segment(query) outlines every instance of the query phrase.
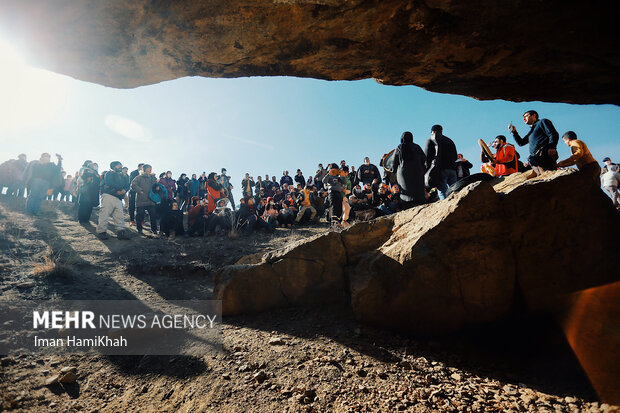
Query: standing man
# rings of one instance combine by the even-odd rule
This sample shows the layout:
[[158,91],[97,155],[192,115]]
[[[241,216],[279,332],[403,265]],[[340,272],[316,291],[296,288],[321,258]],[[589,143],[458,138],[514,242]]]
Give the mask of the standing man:
[[[129,205],[128,210],[129,208],[130,225],[135,227],[136,223],[135,220],[136,198],[136,193],[130,189],[128,194],[129,198]],[[141,174],[144,163],[139,163],[136,169],[131,172],[129,176],[129,183],[131,189],[131,181]]]
[[245,177],[241,182],[243,198],[251,197],[253,195],[252,190],[255,186],[256,185],[254,181],[249,175],[249,173],[245,173]]
[[220,182],[222,186],[222,187],[226,189],[228,193],[228,199],[229,199],[232,206],[233,212],[234,210],[235,212],[236,208],[234,201],[232,190],[234,189],[233,185],[230,182],[230,177],[226,175],[227,171],[225,168],[221,168]]
[[470,176],[470,170],[473,166],[469,161],[464,158],[462,154],[457,154],[456,167],[457,176],[457,180],[465,177]]
[[61,181],[61,165],[62,157],[57,154],[58,164],[54,164],[50,162],[51,155],[47,153],[43,153],[40,158],[39,162],[32,164],[26,178],[26,182],[28,187],[28,196],[26,204],[26,212],[34,215],[38,215],[41,204],[46,195],[51,195]]
[[357,173],[357,180],[363,183],[363,185],[373,182],[376,177],[381,181],[381,176],[379,170],[375,165],[370,163],[369,157],[364,157],[364,164],[359,167]]
[[599,181],[601,172],[601,169],[597,161],[595,160],[584,142],[578,139],[576,133],[572,131],[567,131],[562,137],[563,142],[571,149],[571,157],[557,163],[557,166],[562,167],[566,167],[576,165],[580,172],[584,174],[590,175],[596,184],[600,185]]
[[[442,133],[443,129],[441,125],[434,125],[431,129],[431,136],[427,141],[425,146],[426,166],[426,172],[428,176],[427,186],[435,187],[439,190],[441,199],[444,199],[447,189],[456,182],[457,178],[456,167],[457,152],[456,147],[453,141]],[[403,188],[401,184],[401,197],[402,199]]]
[[302,185],[302,188],[306,186],[306,181],[300,169],[297,169],[295,178],[294,179],[296,183]]
[[323,178],[327,175],[328,171],[324,168],[322,163],[320,163],[319,162],[317,171],[315,173],[314,177],[314,181],[317,186],[318,189],[320,190],[324,188],[323,181],[322,183]]
[[199,191],[198,195],[201,200],[205,197],[206,189],[207,178],[205,170],[198,179],[199,183]]
[[332,208],[332,214],[331,218],[332,224],[338,224],[342,216],[343,208],[343,194],[344,180],[341,175],[341,172],[336,163],[331,163],[329,173],[323,178],[323,182],[327,188],[330,204]]
[[529,149],[530,153],[528,160],[532,168],[532,173],[526,178],[530,179],[541,174],[543,170],[556,170],[557,166],[556,162],[558,158],[557,149],[557,144],[559,140],[559,135],[551,121],[547,119],[539,119],[538,113],[533,110],[523,113],[523,121],[531,127],[528,133],[522,139],[518,133],[515,126],[511,123],[508,128],[518,145],[523,146],[529,143]]
[[152,165],[144,164],[142,168],[142,172],[139,176],[135,177],[131,184],[131,190],[136,194],[135,203],[137,211],[136,214],[136,225],[139,234],[143,235],[143,225],[145,217],[145,212],[147,212],[150,218],[151,232],[156,236],[158,232],[157,223],[156,205],[149,195],[152,188],[158,182],[154,174],[152,174]]
[[118,161],[113,161],[110,165],[110,170],[105,174],[102,188],[101,203],[101,207],[97,229],[97,232],[100,239],[105,240],[109,238],[107,232],[108,221],[111,216],[117,229],[117,239],[129,239],[126,229],[123,213],[123,206],[122,201],[126,192],[126,181],[122,175],[122,164]]
[[283,171],[283,175],[280,179],[280,186],[284,186],[282,185],[287,184],[290,186],[294,185],[293,184],[293,180],[292,177],[289,176],[289,171],[285,171],[287,170]]

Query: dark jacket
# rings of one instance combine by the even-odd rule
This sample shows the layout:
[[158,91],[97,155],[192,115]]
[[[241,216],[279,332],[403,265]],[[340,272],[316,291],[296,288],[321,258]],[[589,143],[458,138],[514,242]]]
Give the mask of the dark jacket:
[[50,162],[43,164],[37,162],[32,165],[31,173],[28,180],[35,179],[40,179],[46,181],[50,184],[48,188],[54,188],[60,185],[62,181],[62,177],[60,169],[56,164]]
[[429,170],[433,165],[433,161],[435,161],[435,165],[440,170],[456,169],[457,151],[454,142],[449,138],[436,131],[435,140],[429,138],[426,143],[425,149],[426,161],[426,170]]
[[326,185],[329,192],[341,192],[343,188],[344,184],[344,179],[339,174],[335,175],[333,175],[328,173],[323,179],[323,183]]
[[250,216],[255,215],[256,217],[256,213],[255,210],[251,209],[247,204],[243,203],[241,203],[237,212],[237,214],[236,218],[239,224],[239,225],[243,225],[247,220]]
[[291,176],[289,175],[283,175],[280,179],[280,184],[281,186],[285,184],[285,183],[289,185],[293,185],[293,180]]
[[397,177],[397,182],[400,188],[400,198],[404,201],[409,202],[424,203],[426,199],[425,192],[424,178],[426,157],[419,145],[413,143],[413,135],[409,132],[405,132],[401,137],[401,144],[396,148],[394,156],[394,172]]
[[[255,181],[254,181],[250,179],[243,179],[241,182],[241,186],[242,192],[244,196],[251,196],[252,194],[252,190],[255,186]],[[249,189],[248,191],[248,187],[249,185]]]
[[189,190],[188,185],[189,181],[190,181],[188,177],[183,178],[179,177],[179,178],[176,182],[177,192],[178,196],[183,199],[187,198]]
[[364,184],[368,183],[372,183],[375,178],[381,179],[381,175],[377,167],[373,164],[366,165],[364,164],[358,168],[357,175],[357,179]]
[[303,175],[298,175],[296,174],[294,178],[295,182],[302,185],[302,188],[306,186],[306,181]]
[[112,170],[110,170],[105,173],[104,179],[101,190],[102,190],[102,194],[108,194],[116,197],[120,199],[123,199],[125,195],[116,193],[119,191],[127,190],[127,179],[120,173],[116,172]]
[[87,167],[82,167],[79,172],[78,187],[79,185],[78,194],[78,199],[80,204],[85,205],[90,205],[95,206],[99,205],[99,196],[100,182],[101,180],[99,174],[94,169]]
[[[461,178],[466,177],[470,175],[470,170],[473,166],[469,161],[465,160],[458,160],[457,158],[456,164],[457,178]],[[459,168],[461,171],[460,177],[459,174]]]
[[559,135],[551,121],[547,119],[539,119],[531,125],[530,131],[522,138],[520,136],[517,131],[511,132],[515,140],[519,146],[523,146],[529,143],[529,147],[530,155],[540,155],[542,151],[550,149],[556,149],[559,138]]

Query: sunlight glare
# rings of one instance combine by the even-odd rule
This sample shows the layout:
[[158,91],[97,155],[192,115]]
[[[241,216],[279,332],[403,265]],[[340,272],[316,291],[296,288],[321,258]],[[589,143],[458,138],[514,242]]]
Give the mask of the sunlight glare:
[[0,91],[0,130],[13,132],[17,132],[49,124],[59,112],[65,103],[67,83],[61,76],[41,69],[35,69],[27,65],[19,54],[7,40],[0,38]]

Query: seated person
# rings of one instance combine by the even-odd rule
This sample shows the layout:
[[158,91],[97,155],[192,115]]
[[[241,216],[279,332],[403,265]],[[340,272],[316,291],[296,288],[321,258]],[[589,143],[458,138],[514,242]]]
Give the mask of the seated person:
[[183,224],[183,214],[179,207],[178,203],[175,201],[170,202],[170,208],[166,210],[162,217],[161,224],[161,232],[167,236],[174,238],[177,234],[181,235],[185,235],[185,232]]
[[270,232],[274,231],[273,227],[262,219],[258,214],[255,205],[254,198],[250,197],[246,197],[240,205],[237,215],[237,224],[239,229],[243,229],[246,236],[249,236],[253,232],[255,228],[261,229],[262,228]]
[[226,235],[232,228],[233,215],[231,210],[228,206],[229,198],[223,198],[218,200],[216,204],[216,208],[213,212],[207,226],[207,234]]
[[382,184],[378,187],[378,191],[374,198],[373,203],[375,207],[379,210],[382,215],[388,215],[392,213],[389,207],[391,201],[388,187],[384,184]]
[[325,215],[326,205],[326,199],[327,195],[325,191],[323,190],[316,190],[317,188],[315,185],[313,188],[313,192],[315,192],[315,207],[317,211],[317,220],[318,220]]
[[401,211],[404,209],[400,197],[400,188],[398,184],[394,184],[391,189],[390,200],[388,207],[391,212],[394,213]]
[[277,218],[279,213],[277,207],[276,209],[275,203],[272,197],[269,197],[263,213],[262,216],[263,220],[269,224],[274,227],[277,226],[278,222]]
[[208,213],[208,209],[206,204],[206,200],[203,199],[201,200],[196,196],[192,198],[192,206],[188,213],[188,230],[187,232],[189,236],[195,236],[193,235],[203,236],[205,233],[212,215]]
[[284,201],[282,204],[282,207],[278,213],[277,220],[281,227],[291,227],[295,220],[295,214],[289,206],[288,202]]

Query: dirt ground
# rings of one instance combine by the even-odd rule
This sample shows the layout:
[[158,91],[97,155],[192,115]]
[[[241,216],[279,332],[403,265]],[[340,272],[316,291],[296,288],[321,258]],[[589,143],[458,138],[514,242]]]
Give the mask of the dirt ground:
[[[0,357],[0,411],[141,411],[174,412],[178,411],[257,412],[528,411],[618,411],[617,407],[600,403],[559,330],[550,321],[517,319],[456,335],[429,340],[412,338],[360,325],[344,305],[318,308],[293,308],[252,315],[223,318],[223,352],[205,357],[169,356],[101,356],[85,355],[47,356],[32,354]],[[33,217],[23,214],[25,201],[0,196],[0,300],[86,299],[91,300],[210,300],[215,271],[247,255],[264,252],[330,229],[325,225],[276,230],[275,234],[260,233],[234,239],[224,237],[157,239],[136,236],[129,241],[97,239],[94,225],[82,226],[75,221],[72,203],[44,201],[41,216]],[[78,379],[74,383],[45,385],[45,381],[64,367],[74,367]],[[56,263],[53,271],[49,271],[49,261]]]

